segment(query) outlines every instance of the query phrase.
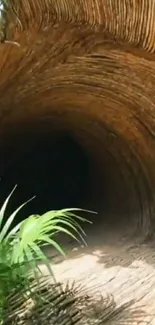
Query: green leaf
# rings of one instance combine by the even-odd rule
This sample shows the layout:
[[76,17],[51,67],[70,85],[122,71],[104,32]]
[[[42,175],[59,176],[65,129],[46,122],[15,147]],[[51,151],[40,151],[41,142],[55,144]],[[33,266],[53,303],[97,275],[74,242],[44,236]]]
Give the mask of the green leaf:
[[16,184],[15,186],[5,201],[0,210],[0,227],[1,227],[3,220],[6,209],[10,199],[17,186]]
[[3,240],[7,233],[9,229],[17,214],[28,202],[33,201],[31,200],[35,197],[33,197],[24,203],[13,212],[6,222],[0,233],[0,243]]
[[17,233],[21,227],[21,225],[22,225],[24,221],[22,221],[18,224],[11,230],[10,231],[5,237],[3,241],[5,242],[3,243],[7,243],[7,240],[8,242],[11,238],[13,241],[14,236],[18,234]]
[[[79,223],[86,222],[92,223],[86,219],[76,214],[78,211],[95,213],[90,211],[77,208],[49,211],[42,215],[43,216],[33,214],[10,230],[10,227],[18,211],[26,204],[34,198],[32,198],[22,205],[9,217],[0,233],[0,307],[1,305],[1,296],[4,301],[7,301],[7,295],[5,294],[13,290],[15,291],[20,289],[21,287],[28,292],[31,297],[31,289],[30,274],[39,283],[40,276],[39,271],[42,272],[39,268],[39,262],[41,261],[45,264],[53,278],[56,282],[52,269],[50,261],[41,249],[44,245],[51,244],[61,255],[65,257],[65,253],[63,248],[56,240],[54,236],[58,233],[62,232],[71,237],[77,241],[84,241],[85,243],[83,236],[86,235]],[[10,198],[15,188],[4,203],[0,211],[0,224],[2,224],[6,208]]]
[[33,215],[31,216],[26,219],[25,220],[22,225],[20,230],[20,234],[19,234],[22,239],[22,241],[25,241],[23,240],[29,238],[29,242],[30,241],[36,236],[34,235],[38,233],[38,215]]
[[31,247],[34,251],[36,255],[38,258],[38,260],[42,260],[45,264],[47,268],[48,269],[50,274],[52,275],[54,280],[55,280],[55,279],[50,263],[48,258],[47,257],[42,251],[39,246],[34,243],[32,247],[31,245]]
[[64,251],[58,243],[54,240],[45,235],[40,238],[40,239],[45,242],[51,244],[59,253],[65,257],[66,255],[64,252]]

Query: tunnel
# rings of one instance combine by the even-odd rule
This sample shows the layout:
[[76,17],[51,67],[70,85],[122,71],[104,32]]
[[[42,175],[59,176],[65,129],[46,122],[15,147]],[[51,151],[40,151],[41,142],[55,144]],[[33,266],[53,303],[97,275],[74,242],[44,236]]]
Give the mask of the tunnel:
[[[110,6],[111,1],[96,0],[96,4],[91,0],[79,1],[75,9],[70,0],[62,1],[58,5],[56,1],[38,1],[35,8],[31,3],[26,9],[22,0],[19,11],[15,11],[17,1],[12,1],[7,13],[9,23],[5,29],[5,36],[0,46],[0,154],[1,158],[0,165],[0,205],[17,183],[17,188],[8,207],[8,214],[23,202],[34,196],[36,197],[19,213],[19,220],[33,213],[42,214],[49,210],[78,207],[98,212],[90,217],[94,224],[107,225],[114,228],[128,229],[130,235],[141,234],[145,237],[154,234],[155,199],[154,195],[155,173],[154,163],[155,159],[154,133],[155,129],[154,70],[154,18],[144,32],[137,17],[141,12],[141,19],[144,20],[144,13],[142,5],[132,6],[124,0],[121,12],[117,1],[112,1],[114,6]],[[154,8],[152,0],[147,14]],[[127,23],[123,23],[126,11]]]

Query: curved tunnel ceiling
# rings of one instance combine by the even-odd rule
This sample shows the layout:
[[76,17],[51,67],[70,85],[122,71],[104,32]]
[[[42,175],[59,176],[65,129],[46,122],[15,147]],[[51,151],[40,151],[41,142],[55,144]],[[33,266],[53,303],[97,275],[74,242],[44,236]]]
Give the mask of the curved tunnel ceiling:
[[[42,177],[52,184],[54,176],[48,176],[52,173],[58,177],[60,170],[69,176],[72,169],[72,177],[77,183],[81,176],[81,191],[88,192],[85,203],[82,199],[63,202],[70,204],[78,204],[88,208],[97,210],[100,216],[106,218],[105,222],[132,223],[134,231],[139,228],[145,235],[154,230],[155,199],[154,195],[155,175],[155,105],[154,94],[155,72],[155,4],[153,0],[130,1],[124,0],[39,0],[35,2],[22,0],[19,6],[16,0],[10,2],[6,18],[7,25],[5,41],[0,45],[0,116],[1,184],[2,194],[9,190],[13,183],[21,183],[22,189],[26,186],[34,191],[27,190],[27,194],[36,194],[35,189],[39,186],[43,189],[37,182],[33,189],[32,180],[37,164],[38,168],[37,180],[43,169],[48,171],[48,175]],[[60,169],[57,169],[58,161],[53,162],[59,148],[60,153],[64,151]],[[68,179],[62,177],[59,184],[59,188]],[[25,163],[20,161],[26,161],[26,167],[19,172],[19,167]],[[69,139],[62,143],[59,138],[65,138]],[[45,208],[51,208],[45,201]],[[26,184],[22,175],[26,175]],[[72,192],[76,191],[72,183]],[[70,169],[63,166],[68,166],[71,161]],[[46,155],[44,150],[47,145]],[[44,164],[48,160],[48,166]],[[40,147],[35,146],[39,143]]]

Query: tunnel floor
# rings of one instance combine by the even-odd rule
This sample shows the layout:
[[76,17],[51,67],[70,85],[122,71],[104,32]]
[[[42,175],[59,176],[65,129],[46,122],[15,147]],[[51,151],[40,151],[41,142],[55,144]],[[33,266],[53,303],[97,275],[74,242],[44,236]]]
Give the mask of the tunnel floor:
[[[155,245],[155,241],[146,244],[142,243],[139,239],[135,240],[129,240],[129,237],[123,236],[122,232],[107,226],[108,228],[95,225],[95,229],[87,229],[87,247],[77,245],[75,242],[62,241],[66,249],[67,257],[65,260],[55,255],[54,251],[50,247],[46,248],[46,252],[51,260],[51,264],[55,273],[57,280],[63,283],[71,283],[75,281],[77,288],[90,297],[93,297],[96,315],[95,319],[96,324],[119,325],[155,325],[154,305],[155,297],[155,254],[154,249]],[[48,274],[44,265],[39,265],[44,274]],[[94,320],[91,320],[91,311],[88,317],[90,322],[85,322],[88,324],[94,324]],[[98,300],[100,294],[103,296],[99,303]]]

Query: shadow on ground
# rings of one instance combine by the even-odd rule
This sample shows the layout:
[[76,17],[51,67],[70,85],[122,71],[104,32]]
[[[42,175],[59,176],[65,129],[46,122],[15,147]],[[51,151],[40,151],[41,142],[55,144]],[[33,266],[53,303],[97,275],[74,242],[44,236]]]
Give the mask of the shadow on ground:
[[34,324],[40,325],[40,324],[75,325],[73,324],[82,325],[80,324],[93,325],[110,324],[115,318],[116,320],[115,324],[123,325],[136,324],[143,320],[144,316],[146,316],[142,309],[134,307],[134,300],[132,300],[119,306],[117,306],[112,295],[105,294],[103,295],[99,292],[95,292],[93,288],[93,293],[88,292],[84,286],[73,283],[72,285],[68,284],[64,287],[60,284],[51,284],[51,278],[47,277],[42,279],[39,290],[37,288],[36,283],[32,283],[33,293],[34,299],[24,300],[19,293],[15,296],[13,295],[9,297],[9,308],[7,311],[7,316],[4,322],[5,325],[10,324],[10,325],[17,324],[29,325]]
[[[141,263],[142,262],[146,263],[154,268],[155,268],[155,240],[150,241],[146,243],[143,239],[139,237],[133,239],[129,237],[123,237],[121,233],[119,233],[115,230],[106,231],[98,228],[93,234],[89,234],[86,238],[87,246],[78,243],[74,241],[69,242],[67,238],[66,239],[61,237],[58,240],[62,245],[65,248],[67,260],[71,260],[78,259],[82,258],[86,256],[92,256],[96,263],[103,265],[104,268],[108,268],[120,266],[125,268],[128,267],[135,268],[137,262]],[[47,255],[50,257],[54,264],[56,264],[64,261],[64,258],[58,255],[50,246],[46,250]]]

